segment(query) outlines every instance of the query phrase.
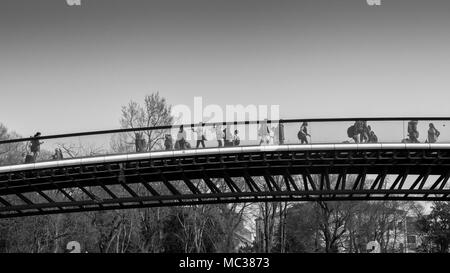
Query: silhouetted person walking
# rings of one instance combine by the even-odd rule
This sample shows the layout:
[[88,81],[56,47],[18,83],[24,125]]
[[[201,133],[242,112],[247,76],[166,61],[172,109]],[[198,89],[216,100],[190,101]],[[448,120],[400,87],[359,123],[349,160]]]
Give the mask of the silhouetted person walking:
[[419,139],[419,133],[417,129],[418,122],[417,120],[413,120],[409,122],[408,123],[408,136],[411,143],[419,143],[418,137]]
[[39,141],[39,136],[40,138],[41,134],[40,132],[37,132],[34,136],[32,140],[30,142],[30,150],[33,155],[33,159],[35,162],[40,152],[40,145],[44,143]]
[[169,134],[165,134],[165,140],[164,142],[165,150],[172,150],[173,148],[173,143],[172,136]]
[[240,144],[240,138],[238,134],[238,130],[236,130],[234,131],[233,140],[233,145],[235,146],[239,146]]
[[378,139],[376,135],[372,130],[370,124],[368,127],[367,125],[368,137],[368,141],[366,142],[371,143],[377,143],[378,141]]
[[224,146],[226,147],[233,146],[233,134],[232,136],[230,125],[227,125],[225,129],[224,130]]
[[429,142],[427,143],[436,143],[439,136],[440,136],[440,132],[436,129],[433,123],[429,123],[428,137],[427,141]]
[[142,132],[137,132],[139,133],[135,133],[135,144],[136,152],[144,152],[146,149],[146,141],[144,137]]
[[221,125],[214,125],[214,127],[213,128],[216,135],[216,139],[218,143],[218,147],[223,147],[224,145],[224,134],[225,134],[223,130]]
[[205,142],[206,138],[205,134],[206,134],[204,126],[205,126],[205,124],[200,122],[196,130],[197,140],[196,148],[200,148],[199,147],[201,144],[204,149],[205,147]]
[[297,136],[301,142],[301,144],[308,144],[308,140],[307,137],[310,136],[310,135],[307,128],[308,124],[307,122],[303,122],[301,126]]
[[268,145],[270,141],[270,130],[268,126],[268,120],[266,119],[262,122],[258,132],[258,134],[260,138],[259,145]]
[[176,145],[175,143],[176,148],[184,150],[186,147],[186,132],[183,125],[181,125],[177,134],[177,136]]

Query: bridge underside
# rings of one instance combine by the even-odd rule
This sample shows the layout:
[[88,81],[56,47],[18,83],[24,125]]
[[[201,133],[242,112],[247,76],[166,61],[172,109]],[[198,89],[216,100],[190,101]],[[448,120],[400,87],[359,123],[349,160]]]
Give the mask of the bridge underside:
[[362,149],[278,149],[252,152],[200,153],[155,158],[151,157],[92,163],[69,165],[58,165],[0,173],[0,218],[88,211],[151,207],[247,202],[336,200],[450,200],[450,188],[447,184],[450,174],[450,149]]

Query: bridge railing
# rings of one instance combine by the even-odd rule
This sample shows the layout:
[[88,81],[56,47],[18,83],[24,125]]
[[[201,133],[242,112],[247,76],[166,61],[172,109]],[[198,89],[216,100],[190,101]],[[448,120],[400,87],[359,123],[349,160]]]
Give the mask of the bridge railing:
[[[221,123],[187,124],[183,125],[185,141],[184,149],[196,149],[199,130],[204,136],[205,148],[262,145],[297,144],[360,143],[378,143],[427,142],[450,143],[450,118],[413,118],[372,118],[320,119],[295,119],[250,121]],[[61,159],[57,153],[62,153],[63,159],[105,155],[126,154],[142,152],[183,149],[180,140],[179,132],[181,125],[140,128],[134,128],[55,135],[43,135],[37,138],[28,138],[0,140],[0,165],[10,165],[45,161]],[[39,152],[33,152],[31,146],[33,141],[40,141]],[[202,142],[198,148],[203,149]],[[237,129],[238,142],[235,135]]]

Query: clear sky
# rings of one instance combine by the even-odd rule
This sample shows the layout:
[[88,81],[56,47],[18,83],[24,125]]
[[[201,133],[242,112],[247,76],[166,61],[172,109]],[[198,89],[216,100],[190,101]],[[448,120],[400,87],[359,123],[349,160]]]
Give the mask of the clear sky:
[[130,100],[142,101],[145,94],[158,91],[172,104],[192,105],[194,96],[202,96],[205,104],[279,104],[281,118],[349,117],[356,116],[450,116],[449,104],[450,98],[450,1],[426,0],[382,0],[382,5],[377,7],[368,6],[365,0],[338,1],[334,0],[273,0],[82,0],[81,7],[69,7],[64,0],[7,0],[0,2],[0,122],[26,137],[38,130],[46,134],[115,128],[119,127],[120,108]]

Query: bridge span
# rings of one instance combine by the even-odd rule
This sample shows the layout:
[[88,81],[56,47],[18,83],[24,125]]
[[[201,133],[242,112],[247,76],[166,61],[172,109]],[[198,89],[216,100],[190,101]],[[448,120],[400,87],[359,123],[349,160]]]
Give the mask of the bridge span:
[[[281,141],[277,142],[266,145],[250,145],[215,148],[117,153],[4,166],[0,166],[0,218],[102,210],[226,203],[289,201],[343,200],[450,200],[450,187],[447,182],[450,176],[450,143],[365,143],[319,143],[297,144]],[[13,145],[18,142],[8,140],[2,145]]]

